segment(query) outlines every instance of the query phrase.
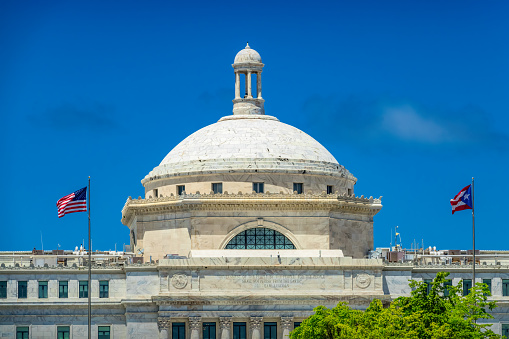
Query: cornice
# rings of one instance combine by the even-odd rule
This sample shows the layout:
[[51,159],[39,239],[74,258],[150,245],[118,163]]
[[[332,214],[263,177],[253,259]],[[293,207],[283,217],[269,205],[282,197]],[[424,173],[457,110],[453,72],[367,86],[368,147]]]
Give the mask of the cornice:
[[170,212],[200,210],[317,210],[317,209],[374,216],[382,209],[381,198],[370,198],[334,194],[314,194],[310,192],[305,194],[261,193],[244,194],[240,192],[236,195],[225,192],[221,194],[197,194],[188,194],[144,199],[140,197],[136,199],[128,198],[122,210],[122,220],[123,225],[129,225],[134,215],[139,215]]

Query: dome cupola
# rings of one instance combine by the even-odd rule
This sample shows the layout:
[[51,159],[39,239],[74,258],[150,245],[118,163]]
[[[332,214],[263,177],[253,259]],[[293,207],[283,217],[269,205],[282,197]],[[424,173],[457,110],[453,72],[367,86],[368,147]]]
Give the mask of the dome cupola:
[[[262,90],[261,75],[264,65],[262,62],[260,54],[254,50],[247,44],[245,48],[236,54],[233,66],[235,74],[235,98],[233,101],[233,115],[264,115],[264,101],[262,97]],[[241,85],[244,81],[244,93],[241,93]],[[252,84],[255,77],[256,86],[253,88]]]

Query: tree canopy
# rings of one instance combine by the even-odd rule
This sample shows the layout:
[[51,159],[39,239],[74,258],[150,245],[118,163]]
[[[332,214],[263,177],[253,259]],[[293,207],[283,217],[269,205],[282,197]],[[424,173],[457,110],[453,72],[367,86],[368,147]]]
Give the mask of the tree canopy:
[[338,339],[342,338],[357,339],[375,339],[403,338],[407,339],[486,338],[503,338],[489,329],[490,325],[476,323],[480,319],[493,319],[487,311],[496,307],[495,302],[487,302],[488,289],[486,285],[477,283],[466,297],[462,295],[462,281],[455,287],[446,279],[449,273],[439,272],[429,288],[427,283],[411,280],[409,285],[412,289],[411,297],[400,297],[393,301],[388,307],[384,307],[380,300],[375,299],[365,311],[351,309],[346,303],[340,303],[335,307],[331,309],[321,306],[314,309],[315,314],[303,321],[300,326],[294,329],[290,334],[290,339]]

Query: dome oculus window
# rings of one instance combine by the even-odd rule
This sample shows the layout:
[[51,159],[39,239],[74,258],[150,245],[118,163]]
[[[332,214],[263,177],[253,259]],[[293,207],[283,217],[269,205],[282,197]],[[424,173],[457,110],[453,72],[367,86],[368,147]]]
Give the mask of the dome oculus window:
[[294,244],[284,235],[274,230],[266,228],[253,228],[242,232],[237,235],[227,244],[226,249],[295,249]]

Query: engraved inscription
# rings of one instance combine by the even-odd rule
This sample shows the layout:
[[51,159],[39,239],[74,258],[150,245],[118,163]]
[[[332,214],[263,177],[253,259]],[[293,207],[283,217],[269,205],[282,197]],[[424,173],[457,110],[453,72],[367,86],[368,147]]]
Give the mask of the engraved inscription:
[[309,280],[324,280],[324,275],[268,275],[264,276],[260,275],[252,276],[245,276],[227,275],[220,278],[223,280],[229,280],[234,282],[238,284],[251,284],[255,288],[287,288],[291,286],[301,285]]

